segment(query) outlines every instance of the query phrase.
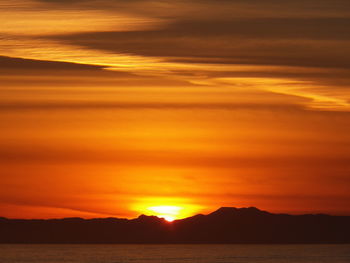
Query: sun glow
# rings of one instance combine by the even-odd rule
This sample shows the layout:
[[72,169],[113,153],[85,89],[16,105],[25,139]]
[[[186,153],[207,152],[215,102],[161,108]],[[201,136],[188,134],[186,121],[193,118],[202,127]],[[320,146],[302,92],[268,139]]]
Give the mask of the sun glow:
[[143,198],[137,203],[132,206],[132,210],[138,214],[143,214],[149,216],[156,216],[164,219],[169,222],[180,219],[186,218],[202,212],[202,207],[196,204],[192,204],[178,198]]
[[152,206],[154,207],[150,207],[147,209],[155,214],[153,215],[159,216],[157,217],[163,218],[167,221],[171,222],[175,220],[179,216],[180,212],[183,208],[178,206]]

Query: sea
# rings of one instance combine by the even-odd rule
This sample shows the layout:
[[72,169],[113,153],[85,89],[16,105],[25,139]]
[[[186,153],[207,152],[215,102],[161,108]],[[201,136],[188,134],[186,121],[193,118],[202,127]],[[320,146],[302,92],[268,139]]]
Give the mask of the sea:
[[192,263],[350,263],[350,245],[0,245],[0,263],[181,263],[185,262]]

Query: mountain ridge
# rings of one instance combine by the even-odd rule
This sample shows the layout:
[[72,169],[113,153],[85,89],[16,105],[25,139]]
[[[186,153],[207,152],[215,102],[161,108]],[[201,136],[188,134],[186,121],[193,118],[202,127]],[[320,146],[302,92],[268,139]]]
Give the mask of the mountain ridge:
[[292,243],[350,243],[350,216],[336,216],[321,214],[304,214],[300,215],[276,214],[261,210],[255,207],[238,208],[234,207],[222,207],[206,215],[199,214],[194,216],[169,222],[156,216],[141,215],[135,219],[116,218],[112,217],[85,219],[81,218],[45,219],[9,219],[0,217],[0,243],[110,243],[114,244],[127,243],[155,243],[159,244],[172,243],[189,243],[193,244],[208,243],[223,243],[266,244],[275,243],[279,244]]
[[[261,210],[255,207],[239,207],[241,208],[233,207],[221,207],[216,210],[206,215],[202,214],[196,214],[192,216],[180,219],[173,220],[174,222],[183,220],[199,216],[207,216],[221,214],[225,214],[234,212],[239,213],[243,211],[255,211],[258,213],[268,215],[277,215],[300,216],[320,216],[343,217],[350,217],[350,215],[334,215],[322,213],[311,213],[299,214],[277,213],[271,213],[267,211]],[[159,219],[163,220],[167,222],[165,219],[160,216],[140,214],[138,217],[129,219],[121,217],[103,217],[89,218],[75,217],[53,218],[44,219],[36,218],[27,219],[15,218],[0,217],[0,220],[135,220],[146,217],[150,218]]]

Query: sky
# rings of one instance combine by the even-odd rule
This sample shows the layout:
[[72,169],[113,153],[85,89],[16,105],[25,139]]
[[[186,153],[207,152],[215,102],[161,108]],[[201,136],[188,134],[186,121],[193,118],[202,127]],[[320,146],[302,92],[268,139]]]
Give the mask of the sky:
[[251,206],[277,213],[326,213],[350,216],[350,2],[345,0],[193,0],[9,0],[0,2],[0,216],[12,218],[113,217],[134,218],[141,214],[164,216],[170,220],[213,211],[222,206],[246,207]]

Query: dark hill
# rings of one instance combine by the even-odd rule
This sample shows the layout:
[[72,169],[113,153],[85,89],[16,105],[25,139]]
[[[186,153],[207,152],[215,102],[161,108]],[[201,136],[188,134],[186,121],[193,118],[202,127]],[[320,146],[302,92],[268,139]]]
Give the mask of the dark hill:
[[243,208],[223,207],[208,215],[198,215],[169,223],[157,217],[144,215],[132,220],[114,218],[96,219],[89,219],[73,218],[42,220],[24,220],[0,218],[0,243],[259,243],[263,244],[272,243],[350,243],[350,216],[311,215],[300,215],[274,214],[251,207]]

